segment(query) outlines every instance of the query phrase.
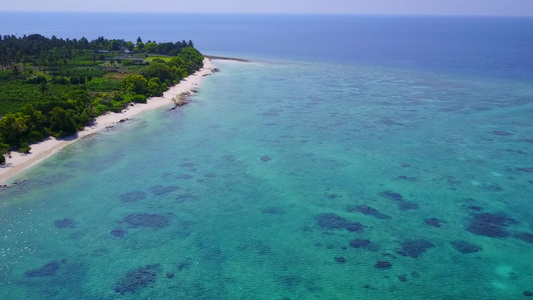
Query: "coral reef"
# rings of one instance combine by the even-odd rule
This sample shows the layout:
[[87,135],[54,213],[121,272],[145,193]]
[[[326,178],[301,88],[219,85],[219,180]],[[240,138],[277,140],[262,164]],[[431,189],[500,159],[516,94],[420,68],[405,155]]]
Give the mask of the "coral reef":
[[429,219],[425,219],[425,223],[430,226],[437,227],[437,228],[442,226],[442,223],[446,223],[445,221],[435,218],[427,218]]
[[457,240],[455,241],[451,241],[450,244],[454,249],[463,254],[468,254],[477,252],[482,250],[481,246],[474,245],[462,240]]
[[116,237],[122,237],[124,236],[126,232],[122,229],[118,228],[111,230],[110,234]]
[[345,263],[346,261],[347,260],[343,257],[335,257],[334,260],[338,263]]
[[126,223],[132,227],[148,227],[152,228],[157,229],[169,226],[170,222],[168,217],[166,216],[156,214],[138,213],[134,213],[127,216],[122,221]]
[[142,191],[132,191],[134,192],[130,192],[122,194],[119,197],[121,202],[128,203],[132,203],[137,202],[137,201],[146,199],[146,193]]
[[171,192],[175,191],[179,189],[179,187],[175,186],[169,186],[155,185],[151,187],[150,190],[154,195],[160,195],[167,194]]
[[145,288],[156,281],[157,275],[157,270],[160,265],[148,265],[129,272],[128,272],[124,278],[120,280],[115,284],[114,291],[123,295],[127,293],[136,293]]
[[52,261],[37,269],[32,270],[25,272],[25,276],[28,277],[42,277],[53,276],[59,271],[60,267],[60,262],[56,261]]
[[325,214],[320,214],[316,216],[317,223],[321,228],[330,229],[345,229],[352,232],[357,231],[363,231],[363,225],[358,222],[351,222],[339,216],[332,213],[323,213]]
[[359,205],[353,206],[355,205],[351,205],[347,207],[347,211],[350,212],[357,212],[361,213],[365,215],[369,215],[379,219],[391,219],[391,217],[387,215],[382,213],[376,209],[372,207],[365,205]]
[[501,213],[496,214],[488,213],[484,213],[482,214],[478,214],[474,216],[467,228],[468,231],[474,234],[494,238],[500,238],[509,236],[509,233],[505,227],[519,223],[515,220]]
[[401,244],[402,248],[400,250],[396,251],[397,253],[403,256],[409,256],[413,258],[417,258],[424,253],[430,248],[434,247],[435,245],[429,241],[424,239],[420,239],[416,240],[410,240],[406,241]]
[[54,226],[58,228],[74,228],[75,226],[75,222],[71,219],[66,218],[59,220],[55,220],[54,222]]
[[389,269],[393,266],[392,265],[390,262],[386,261],[379,261],[375,264],[375,268],[380,269]]
[[418,204],[414,202],[406,201],[401,194],[395,192],[393,191],[388,190],[378,193],[379,197],[380,196],[395,202],[397,203],[399,209],[402,211],[412,210],[419,209],[419,205]]
[[530,233],[520,232],[518,233],[513,234],[513,237],[520,240],[528,243],[532,243],[533,245],[533,234]]

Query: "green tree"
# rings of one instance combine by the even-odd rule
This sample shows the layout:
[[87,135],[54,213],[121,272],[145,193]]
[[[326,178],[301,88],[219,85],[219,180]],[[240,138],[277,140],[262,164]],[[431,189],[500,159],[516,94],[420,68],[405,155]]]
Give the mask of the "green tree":
[[41,82],[40,86],[40,90],[43,96],[44,95],[49,91],[48,83],[46,82]]
[[6,164],[5,163],[5,155],[6,155],[9,148],[9,145],[5,144],[2,137],[0,135],[0,165]]
[[122,83],[122,87],[124,91],[129,93],[144,94],[147,92],[148,88],[148,82],[144,76],[140,75],[130,75],[124,79]]
[[158,47],[159,46],[155,43],[151,42],[147,42],[144,46],[146,52],[151,53],[157,53]]
[[19,113],[9,113],[5,114],[1,120],[0,118],[0,133],[4,138],[5,142],[11,145],[18,145],[21,136],[27,132],[28,128],[27,124],[29,117],[22,114],[23,113],[17,112]]
[[161,88],[161,80],[160,82],[159,78],[151,78],[148,82],[148,89],[151,95],[154,96],[158,96],[162,95],[163,91]]
[[108,50],[115,51],[119,51],[120,49],[120,44],[117,40],[114,40],[110,41],[110,42],[108,46]]
[[153,77],[158,78],[163,82],[167,80],[172,80],[173,78],[170,66],[165,63],[155,62],[157,63],[153,63],[146,67],[141,70],[141,74],[146,78],[148,79],[155,78]]
[[50,113],[50,128],[55,137],[63,137],[68,136],[73,134],[77,131],[75,123],[71,112],[59,107],[54,107]]

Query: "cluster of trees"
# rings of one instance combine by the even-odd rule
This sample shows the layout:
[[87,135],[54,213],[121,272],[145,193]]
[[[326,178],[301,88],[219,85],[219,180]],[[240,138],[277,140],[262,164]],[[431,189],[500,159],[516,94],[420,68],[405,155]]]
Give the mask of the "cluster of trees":
[[195,48],[192,41],[185,41],[158,43],[154,41],[149,41],[144,44],[140,36],[135,43],[121,39],[106,39],[102,36],[90,41],[84,37],[80,39],[64,39],[53,36],[48,38],[39,34],[26,35],[19,37],[12,35],[0,35],[0,66],[7,66],[14,63],[29,63],[43,65],[55,65],[73,58],[81,53],[90,52],[96,54],[104,50],[111,51],[124,51],[166,55],[175,56],[183,49],[188,47]]
[[[112,49],[130,47],[133,43],[120,40],[110,40],[99,38],[90,42],[83,38],[79,40],[64,40],[53,37],[49,39],[39,35],[31,35],[20,38],[9,36],[0,36],[0,56],[4,56],[0,62],[4,67],[0,66],[0,111],[9,111],[0,117],[0,165],[6,161],[4,155],[13,150],[27,152],[31,151],[30,144],[38,142],[50,136],[61,137],[70,136],[93,122],[94,118],[108,111],[120,111],[132,102],[144,103],[148,97],[161,95],[168,87],[177,83],[203,66],[203,55],[193,47],[192,42],[184,42],[158,44],[151,42],[143,43],[139,37],[133,49],[148,55],[148,51],[171,53],[176,55],[156,58],[148,64],[121,70],[127,74],[122,75],[105,89],[100,88],[111,80],[105,75],[112,71],[106,69],[104,62],[93,61],[94,65],[90,76],[69,74],[69,77],[57,76],[59,68],[43,68],[50,53],[63,53],[67,64],[85,66],[84,59],[88,61],[95,59],[86,55],[83,59],[67,55],[75,50],[91,48],[105,48]],[[6,91],[15,89],[25,91],[36,90],[32,93],[21,93],[30,99],[38,90],[42,97],[37,101],[28,99],[22,107],[15,110],[8,109],[9,95]],[[89,72],[89,68],[79,67],[66,70],[62,69],[60,74]],[[26,63],[18,62],[21,57]]]

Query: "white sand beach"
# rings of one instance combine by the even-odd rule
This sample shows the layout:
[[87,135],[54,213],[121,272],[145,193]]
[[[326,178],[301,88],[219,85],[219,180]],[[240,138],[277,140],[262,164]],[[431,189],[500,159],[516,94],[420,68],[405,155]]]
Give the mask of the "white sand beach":
[[207,57],[204,61],[204,67],[192,75],[183,80],[178,84],[172,87],[161,97],[153,97],[148,99],[146,104],[136,104],[131,106],[119,113],[108,113],[98,117],[92,126],[88,127],[77,133],[76,137],[58,140],[52,137],[40,143],[31,145],[31,151],[27,154],[12,152],[10,157],[6,157],[6,161],[5,165],[0,166],[0,184],[4,184],[9,179],[23,170],[33,166],[53,154],[58,150],[76,141],[105,129],[118,123],[124,119],[130,119],[139,114],[153,109],[172,104],[172,99],[182,93],[186,93],[198,88],[204,76],[208,75],[213,73],[213,64]]

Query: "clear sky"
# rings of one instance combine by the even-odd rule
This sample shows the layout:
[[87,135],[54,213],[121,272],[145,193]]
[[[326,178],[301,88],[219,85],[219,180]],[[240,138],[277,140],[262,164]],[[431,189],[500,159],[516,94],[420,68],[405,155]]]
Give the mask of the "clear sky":
[[226,13],[337,13],[360,14],[402,14],[457,15],[498,15],[533,16],[533,0],[155,0],[149,1],[141,0],[5,0],[0,7],[0,11],[109,11],[132,12],[204,12],[211,13],[215,12]]

